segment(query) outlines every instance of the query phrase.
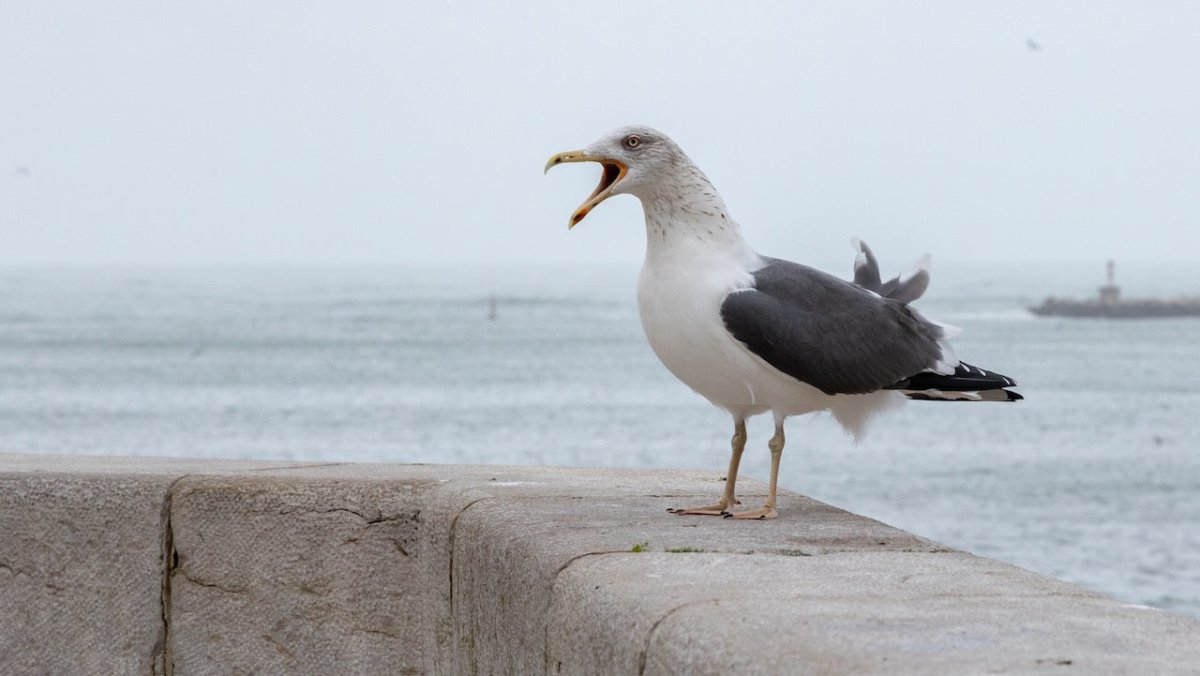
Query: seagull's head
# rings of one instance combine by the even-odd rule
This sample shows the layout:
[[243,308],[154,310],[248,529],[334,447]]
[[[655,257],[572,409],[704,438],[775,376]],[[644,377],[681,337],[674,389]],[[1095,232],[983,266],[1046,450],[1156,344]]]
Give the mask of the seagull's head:
[[673,172],[686,158],[676,144],[664,134],[650,127],[635,125],[616,129],[584,149],[559,153],[551,157],[545,165],[545,171],[561,164],[576,162],[598,162],[603,169],[599,185],[570,218],[569,228],[573,228],[597,205],[613,195],[624,194],[637,194]]

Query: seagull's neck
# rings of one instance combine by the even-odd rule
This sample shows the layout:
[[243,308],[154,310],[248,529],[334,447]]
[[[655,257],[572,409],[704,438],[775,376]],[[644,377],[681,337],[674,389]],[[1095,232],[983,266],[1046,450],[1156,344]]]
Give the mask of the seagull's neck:
[[644,209],[647,235],[647,262],[666,257],[678,257],[682,249],[694,256],[709,255],[720,258],[729,258],[748,267],[756,267],[758,257],[742,237],[739,226],[729,215],[722,198],[705,175],[693,165],[689,164],[638,192]]

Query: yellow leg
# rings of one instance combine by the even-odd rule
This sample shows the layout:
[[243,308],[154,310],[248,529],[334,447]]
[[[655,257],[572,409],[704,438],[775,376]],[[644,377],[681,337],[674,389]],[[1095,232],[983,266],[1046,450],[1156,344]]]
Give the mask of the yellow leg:
[[782,453],[785,443],[783,420],[776,420],[775,434],[768,443],[772,461],[768,496],[762,508],[755,510],[727,513],[723,516],[728,518],[745,519],[773,519],[777,517],[776,504],[778,473]]
[[732,451],[723,496],[718,503],[701,507],[697,507],[667,510],[673,513],[681,515],[702,515],[719,516],[725,514],[730,506],[738,504],[735,495],[736,480],[741,457],[743,453],[747,438],[746,428],[744,419],[736,419],[735,424],[735,431],[731,440]]

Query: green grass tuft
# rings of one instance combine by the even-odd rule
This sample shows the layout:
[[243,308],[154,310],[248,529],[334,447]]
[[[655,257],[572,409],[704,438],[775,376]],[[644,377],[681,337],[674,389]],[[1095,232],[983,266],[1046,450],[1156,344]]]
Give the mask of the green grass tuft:
[[648,551],[649,545],[648,541],[633,545],[630,551],[634,553],[640,553]]

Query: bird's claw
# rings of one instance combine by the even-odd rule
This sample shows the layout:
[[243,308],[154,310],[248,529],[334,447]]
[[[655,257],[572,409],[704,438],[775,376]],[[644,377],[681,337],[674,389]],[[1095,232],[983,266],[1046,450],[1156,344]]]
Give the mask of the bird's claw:
[[678,515],[693,515],[720,516],[724,514],[726,510],[726,506],[722,504],[716,504],[701,507],[685,508],[668,508],[667,512]]
[[775,508],[765,506],[759,509],[736,512],[728,512],[721,514],[725,518],[730,518],[746,520],[767,520],[777,518],[777,512]]

